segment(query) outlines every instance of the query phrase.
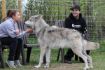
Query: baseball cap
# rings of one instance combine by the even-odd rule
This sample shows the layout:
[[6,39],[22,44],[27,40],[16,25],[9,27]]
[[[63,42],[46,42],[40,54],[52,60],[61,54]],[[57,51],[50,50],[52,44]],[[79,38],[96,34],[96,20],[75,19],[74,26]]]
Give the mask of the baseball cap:
[[74,5],[69,9],[71,10],[78,9],[80,12],[80,6],[76,4]]

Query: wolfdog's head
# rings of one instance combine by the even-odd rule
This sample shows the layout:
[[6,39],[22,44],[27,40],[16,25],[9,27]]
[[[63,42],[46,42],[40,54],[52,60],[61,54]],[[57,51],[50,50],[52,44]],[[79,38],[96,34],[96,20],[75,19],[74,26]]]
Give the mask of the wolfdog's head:
[[35,32],[38,32],[39,31],[46,26],[48,26],[48,24],[46,24],[46,23],[42,17],[42,15],[33,15],[35,16],[31,16],[25,23],[27,26],[32,28],[32,30],[33,28]]
[[42,16],[43,15],[33,15],[35,16],[31,16],[25,23],[28,27],[32,27],[33,28],[38,21],[39,21]]

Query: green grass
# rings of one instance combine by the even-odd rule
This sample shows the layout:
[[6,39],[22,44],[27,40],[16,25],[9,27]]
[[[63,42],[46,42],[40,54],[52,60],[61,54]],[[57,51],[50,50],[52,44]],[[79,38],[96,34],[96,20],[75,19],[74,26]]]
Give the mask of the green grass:
[[[82,70],[83,64],[78,62],[73,61],[73,64],[67,64],[61,63],[56,61],[58,49],[54,49],[52,50],[51,61],[51,66],[49,70],[59,70],[57,69],[61,70],[65,70],[63,69],[70,70]],[[104,45],[105,47],[105,42],[101,42],[100,45],[101,43],[101,48],[95,51],[93,51],[92,50],[91,55],[93,59],[94,69],[91,70],[105,70],[105,49]],[[19,68],[15,69],[11,69],[7,67],[5,69],[1,69],[0,67],[0,70],[36,70],[38,69],[34,69],[33,66],[38,64],[39,58],[39,52],[40,52],[38,48],[33,48],[32,52],[31,57],[30,63],[27,65],[25,65]],[[4,51],[5,55],[4,54],[5,62],[6,60],[8,56],[7,57],[8,51],[9,50],[6,50]],[[45,70],[43,67],[38,70]]]

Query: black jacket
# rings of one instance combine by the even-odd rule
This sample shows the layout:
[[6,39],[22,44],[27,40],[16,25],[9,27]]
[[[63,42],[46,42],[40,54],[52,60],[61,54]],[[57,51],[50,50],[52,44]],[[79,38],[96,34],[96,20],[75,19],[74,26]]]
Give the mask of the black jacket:
[[65,19],[65,28],[75,29],[79,31],[80,33],[84,34],[86,31],[86,22],[82,16],[81,13],[78,20],[76,18],[75,19],[71,13],[68,18]]

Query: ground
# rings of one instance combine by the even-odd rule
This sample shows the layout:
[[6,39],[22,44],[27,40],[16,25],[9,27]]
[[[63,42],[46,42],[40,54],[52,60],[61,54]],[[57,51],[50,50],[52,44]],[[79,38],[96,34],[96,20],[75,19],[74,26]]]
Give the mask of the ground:
[[[34,48],[32,51],[30,63],[21,67],[20,67],[16,69],[11,69],[7,67],[5,69],[1,69],[0,67],[0,70],[83,70],[82,67],[83,69],[84,65],[83,63],[75,62],[74,59],[72,64],[66,64],[59,62],[61,61],[57,62],[56,60],[57,54],[58,49],[53,49],[52,52],[51,60],[51,64],[49,69],[44,69],[43,66],[40,68],[39,69],[33,68],[33,66],[38,64],[39,58],[39,49],[38,48]],[[101,45],[101,48],[95,51],[93,51],[92,50],[91,55],[93,59],[93,62],[94,68],[89,70],[105,70],[105,46],[104,48],[105,44],[103,42]],[[4,55],[5,59],[6,62],[8,51],[7,49],[6,51],[3,52],[7,55]]]

